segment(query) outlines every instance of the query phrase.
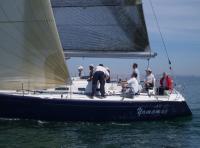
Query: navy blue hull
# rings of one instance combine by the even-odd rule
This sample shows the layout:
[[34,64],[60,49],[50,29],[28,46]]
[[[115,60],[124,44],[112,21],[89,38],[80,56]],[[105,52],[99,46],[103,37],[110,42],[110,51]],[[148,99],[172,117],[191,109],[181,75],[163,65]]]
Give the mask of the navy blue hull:
[[94,122],[113,121],[123,122],[138,121],[150,120],[169,119],[177,117],[180,117],[192,115],[191,111],[185,101],[181,102],[169,101],[143,102],[125,102],[121,101],[117,102],[107,101],[86,101],[74,100],[42,99],[34,97],[19,96],[5,95],[0,94],[0,117],[5,118],[11,118],[30,119],[48,121],[90,121]]

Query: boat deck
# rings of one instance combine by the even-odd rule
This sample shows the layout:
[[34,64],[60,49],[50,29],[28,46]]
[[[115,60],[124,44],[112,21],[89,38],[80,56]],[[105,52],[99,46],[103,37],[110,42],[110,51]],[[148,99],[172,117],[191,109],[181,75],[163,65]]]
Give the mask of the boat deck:
[[142,101],[146,102],[157,101],[185,101],[184,97],[177,91],[175,90],[171,93],[166,93],[166,95],[156,95],[152,94],[150,95],[147,93],[140,93],[139,95],[135,95],[131,97],[122,97],[124,96],[121,91],[122,88],[116,83],[107,83],[105,87],[106,93],[106,97],[104,98],[99,97],[101,96],[95,96],[92,98],[86,94],[90,94],[91,86],[86,80],[74,79],[72,85],[58,87],[58,88],[44,90],[26,91],[22,90],[18,91],[5,90],[1,90],[0,93],[5,94],[22,96],[26,96],[39,98],[50,99],[74,100],[80,100],[101,101],[123,101],[134,102],[138,101],[142,102]]
[[5,91],[0,91],[0,93],[5,94],[22,96],[26,96],[39,98],[48,99],[53,99],[72,100],[81,100],[100,101],[126,101],[133,102],[138,101],[142,102],[142,101],[146,102],[157,101],[183,101],[185,100],[183,96],[179,93],[178,92],[167,95],[162,96],[158,95],[149,95],[146,93],[140,93],[140,95],[136,95],[131,98],[123,97],[119,94],[113,95],[109,95],[104,98],[102,98],[99,96],[94,96],[92,99],[91,97],[84,94],[78,93],[80,94],[74,93],[63,93],[57,92],[59,93],[51,92],[37,92],[35,93],[31,92],[27,93],[29,92],[21,93],[23,92]]

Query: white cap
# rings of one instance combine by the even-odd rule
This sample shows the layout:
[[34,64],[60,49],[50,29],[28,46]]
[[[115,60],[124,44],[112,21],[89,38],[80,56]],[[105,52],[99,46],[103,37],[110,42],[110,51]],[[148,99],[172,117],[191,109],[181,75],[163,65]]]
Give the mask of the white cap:
[[83,70],[84,69],[82,65],[81,64],[78,68],[78,70]]
[[153,71],[149,68],[148,68],[145,70],[151,72]]

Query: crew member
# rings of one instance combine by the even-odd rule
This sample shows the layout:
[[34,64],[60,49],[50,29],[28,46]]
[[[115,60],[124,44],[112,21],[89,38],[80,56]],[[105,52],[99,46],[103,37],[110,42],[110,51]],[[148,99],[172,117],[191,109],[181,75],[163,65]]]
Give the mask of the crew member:
[[101,97],[105,97],[105,82],[106,78],[110,77],[109,76],[109,73],[103,65],[104,64],[98,64],[100,65],[96,67],[93,77],[92,84],[92,93],[91,95],[93,98],[94,94],[95,96],[97,85],[98,80],[100,84],[100,89]]
[[153,74],[151,69],[149,67],[146,71],[146,75],[145,84],[145,88],[147,92],[149,89],[153,89],[155,85],[155,76]]
[[93,79],[94,71],[94,66],[95,65],[91,64],[89,66],[89,78],[86,80],[91,81]]
[[133,69],[133,73],[131,74],[136,73],[137,74],[137,78],[139,84],[140,82],[140,73],[138,69],[138,64],[136,63],[134,63],[132,67]]
[[84,69],[83,66],[80,65],[78,68],[78,75],[81,79],[83,70]]
[[123,83],[125,82],[122,82],[122,87],[124,88],[128,88],[128,92],[130,92],[135,95],[136,94],[140,93],[139,92],[139,88],[140,90],[139,85],[139,84],[137,80],[137,73],[133,73],[131,77],[132,78],[127,81],[128,82]]
[[164,94],[164,90],[173,90],[173,81],[171,77],[164,72],[162,78],[160,79],[160,83],[159,94],[162,94],[160,95]]

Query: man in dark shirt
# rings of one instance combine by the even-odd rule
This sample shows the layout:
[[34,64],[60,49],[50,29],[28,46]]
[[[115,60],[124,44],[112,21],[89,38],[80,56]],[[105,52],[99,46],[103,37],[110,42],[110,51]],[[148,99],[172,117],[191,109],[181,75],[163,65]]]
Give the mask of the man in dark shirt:
[[89,78],[86,80],[91,81],[93,78],[94,72],[94,68],[93,64],[90,64],[89,67]]

